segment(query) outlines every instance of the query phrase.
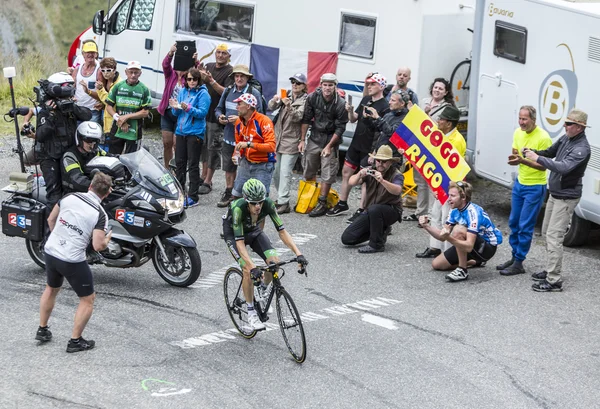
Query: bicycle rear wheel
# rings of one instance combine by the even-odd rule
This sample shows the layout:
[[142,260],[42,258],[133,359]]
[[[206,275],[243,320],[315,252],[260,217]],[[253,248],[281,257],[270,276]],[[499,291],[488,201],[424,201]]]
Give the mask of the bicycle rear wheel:
[[468,108],[469,102],[470,77],[471,71],[471,60],[466,60],[459,63],[454,69],[451,76],[450,81],[455,100],[456,106],[459,108]]
[[247,304],[244,297],[242,287],[242,282],[243,276],[241,271],[235,267],[231,267],[226,272],[224,279],[224,296],[229,315],[234,325],[243,337],[249,339],[254,337],[257,332],[249,324],[247,319],[248,315],[247,310]]
[[279,324],[286,345],[290,353],[296,362],[303,363],[306,358],[306,342],[303,327],[299,313],[289,293],[285,289],[281,288],[277,290],[276,306]]

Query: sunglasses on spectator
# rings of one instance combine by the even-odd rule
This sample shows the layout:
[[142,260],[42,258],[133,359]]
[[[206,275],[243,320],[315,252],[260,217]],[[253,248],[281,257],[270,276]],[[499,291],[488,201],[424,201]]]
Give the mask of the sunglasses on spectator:
[[263,204],[264,202],[264,200],[260,200],[262,201],[248,201],[248,203],[254,206],[259,206]]
[[466,188],[466,183],[465,183],[461,181],[457,181],[456,184],[459,188],[463,189]]
[[103,68],[102,67],[101,72],[105,73],[109,73],[114,71],[114,68]]
[[90,144],[94,144],[98,142],[96,139],[88,138],[83,138],[83,142]]
[[188,77],[185,79],[189,82],[190,81],[199,81],[199,79],[198,78]]
[[573,122],[565,122],[564,125],[565,127],[575,125],[575,123]]
[[389,160],[384,160],[376,159],[376,162],[383,163],[389,162],[387,161]]
[[292,80],[291,83],[293,85],[301,85],[304,83],[294,80]]

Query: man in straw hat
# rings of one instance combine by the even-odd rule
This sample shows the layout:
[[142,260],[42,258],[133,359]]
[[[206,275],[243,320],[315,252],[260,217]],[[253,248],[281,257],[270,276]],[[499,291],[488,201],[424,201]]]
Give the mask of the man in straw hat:
[[582,179],[591,155],[590,146],[585,134],[588,114],[578,109],[572,109],[564,123],[565,135],[561,136],[550,148],[543,150],[532,150],[526,147],[523,151],[526,158],[541,165],[551,171],[548,180],[548,189],[550,193],[545,212],[542,233],[546,235],[547,250],[546,267],[544,271],[532,274],[532,279],[538,282],[533,284],[532,289],[539,292],[555,292],[562,291],[563,281],[561,275],[562,265],[564,236],[576,206],[580,200],[582,193]]
[[[237,103],[233,101],[246,93],[253,95],[259,102],[263,100],[261,92],[249,83],[253,76],[246,65],[239,64],[234,66],[230,75],[233,77],[234,84],[225,88],[215,110],[215,114],[220,124],[224,126],[224,134],[221,154],[223,159],[223,170],[225,171],[226,189],[217,205],[219,207],[227,207],[233,199],[232,192],[237,171],[237,166],[233,161],[232,157],[236,146],[235,137],[234,125],[238,119]],[[260,102],[257,107],[257,111],[264,114],[263,106]]]
[[387,145],[382,145],[375,154],[368,154],[375,160],[374,167],[363,168],[358,172],[350,177],[349,182],[350,186],[356,186],[365,183],[366,187],[365,211],[361,213],[353,223],[349,225],[343,233],[341,240],[344,245],[355,245],[369,240],[368,244],[359,248],[357,252],[366,254],[384,251],[387,236],[385,230],[399,220],[402,213],[402,202],[401,195],[404,181],[404,177],[394,164],[399,161],[400,157],[394,157],[392,149]]

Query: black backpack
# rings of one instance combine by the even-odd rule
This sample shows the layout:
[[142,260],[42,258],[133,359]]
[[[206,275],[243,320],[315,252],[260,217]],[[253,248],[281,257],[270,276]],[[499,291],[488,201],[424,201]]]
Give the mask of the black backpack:
[[[251,78],[248,82],[248,87],[246,93],[252,93],[252,90],[255,89],[260,93],[261,97],[259,102],[262,106],[262,110],[266,115],[268,104],[264,97],[262,92],[263,88],[261,82],[254,78]],[[225,97],[225,101],[228,96],[229,92],[233,89],[234,85],[230,85],[224,90]]]

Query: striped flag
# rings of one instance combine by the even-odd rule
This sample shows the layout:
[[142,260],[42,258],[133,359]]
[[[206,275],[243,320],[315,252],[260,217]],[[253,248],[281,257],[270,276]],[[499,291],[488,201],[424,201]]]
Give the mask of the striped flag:
[[338,57],[338,52],[318,52],[306,51],[289,48],[277,48],[252,44],[250,54],[250,72],[263,84],[263,94],[266,100],[271,99],[281,89],[290,89],[290,82],[289,78],[298,73],[304,73],[307,77],[309,93],[318,87],[321,75],[328,72],[336,73]]

